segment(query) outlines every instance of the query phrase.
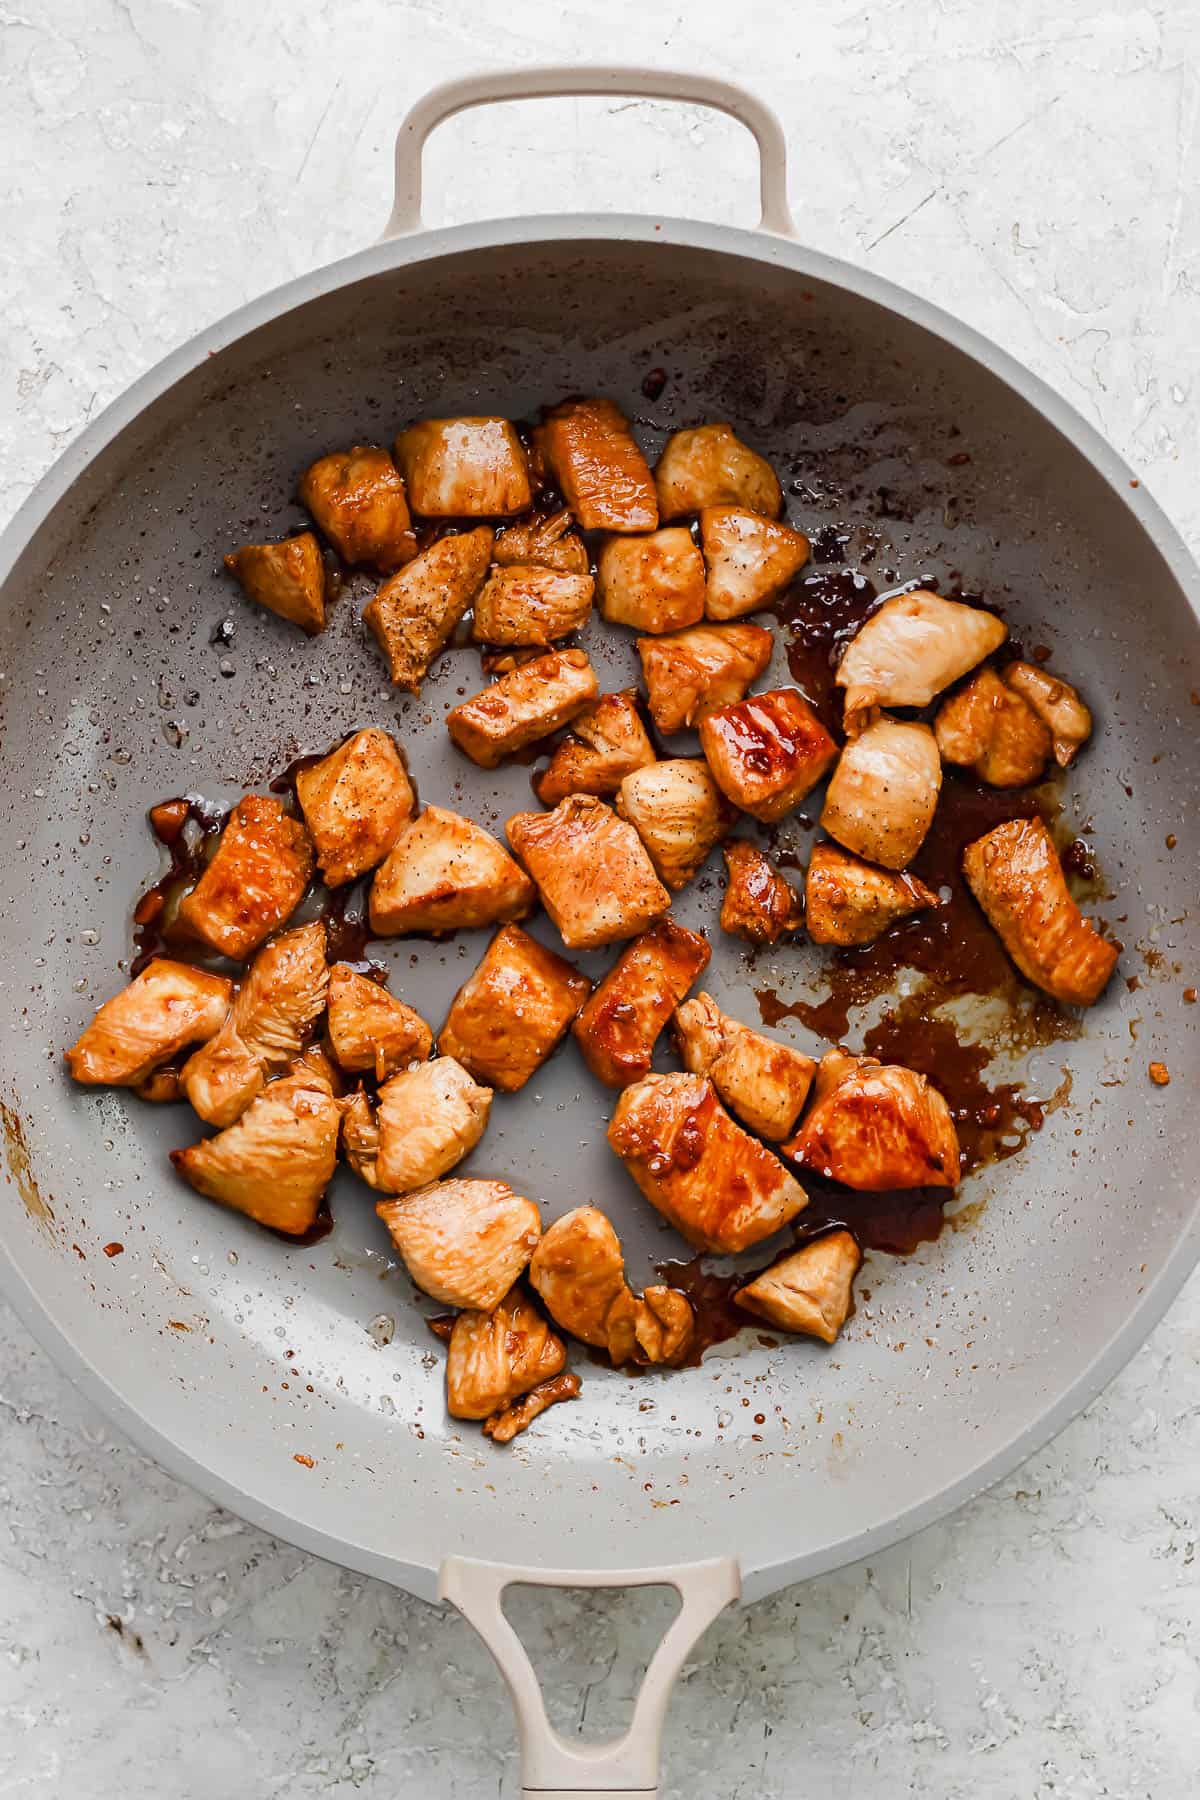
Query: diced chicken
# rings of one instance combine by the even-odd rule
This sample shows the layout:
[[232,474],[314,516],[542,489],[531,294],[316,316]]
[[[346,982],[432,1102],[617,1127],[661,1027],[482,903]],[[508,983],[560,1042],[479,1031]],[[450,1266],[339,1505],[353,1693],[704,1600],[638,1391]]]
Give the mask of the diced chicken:
[[485,1420],[504,1412],[515,1400],[561,1373],[566,1359],[565,1346],[520,1288],[515,1286],[492,1313],[473,1310],[459,1313],[450,1338],[447,1366],[447,1404],[451,1416],[462,1419]]
[[522,512],[530,505],[532,494],[525,452],[512,423],[499,416],[425,419],[407,428],[395,441],[395,457],[406,483],[411,510],[422,517],[454,518],[507,516]]
[[893,870],[903,869],[921,846],[932,822],[941,786],[941,763],[933,731],[925,724],[898,721],[883,715],[844,747],[828,786],[820,823],[850,853]]
[[468,817],[431,805],[404,827],[373,881],[369,904],[370,930],[379,937],[415,932],[441,933],[524,918],[536,902],[533,883],[496,839]]
[[665,636],[638,638],[637,645],[648,694],[648,706],[656,728],[667,736],[694,725],[705,714],[740,699],[769,663],[773,645],[772,633],[761,626],[732,624],[694,627]]
[[824,1235],[779,1260],[734,1295],[737,1304],[780,1329],[815,1336],[832,1345],[850,1312],[854,1279],[862,1260],[860,1248],[850,1232],[842,1229]]
[[325,629],[325,569],[319,542],[312,532],[303,532],[278,544],[249,544],[224,557],[224,566],[235,576],[247,597],[312,635]]
[[195,1190],[281,1233],[300,1237],[314,1225],[324,1192],[335,1171],[341,1109],[326,1084],[307,1067],[298,1066],[293,1072],[267,1085],[236,1122],[210,1138],[170,1154],[176,1170]]
[[671,1014],[709,962],[711,952],[704,936],[680,926],[668,917],[660,920],[628,946],[591,997],[577,1020],[573,1031],[588,1067],[606,1085],[621,1089],[648,1073],[655,1045]]
[[781,487],[770,464],[737,437],[728,423],[719,422],[677,432],[668,441],[656,467],[654,476],[660,517],[665,521],[709,508],[733,506],[772,519],[778,518],[783,504]]
[[880,1059],[872,1056],[854,1054],[839,1045],[826,1052],[822,1057],[818,1066],[811,1097],[814,1107],[824,1101],[843,1080],[856,1071],[882,1067]]
[[647,633],[664,634],[696,623],[704,616],[705,576],[703,557],[685,527],[666,528],[640,537],[611,537],[603,544],[598,558],[596,579],[600,612],[607,622],[626,625]]
[[1002,680],[1032,708],[1050,731],[1055,759],[1061,767],[1067,767],[1091,734],[1093,726],[1091,713],[1072,685],[1050,674],[1046,669],[1018,660],[1002,670]]
[[750,1130],[775,1142],[784,1139],[793,1129],[807,1098],[817,1065],[812,1058],[755,1030],[723,1014],[710,995],[702,992],[676,1009],[675,1032],[684,1067],[694,1075],[707,1075],[721,1099]]
[[381,1082],[410,1064],[428,1059],[432,1045],[432,1029],[411,1006],[341,961],[331,967],[328,994],[328,1036],[339,1065],[347,1071],[369,1071]]
[[386,449],[357,445],[348,451],[331,453],[314,463],[301,479],[298,496],[345,563],[366,565],[388,575],[416,556],[417,546],[401,477]]
[[728,879],[720,914],[720,925],[725,932],[741,937],[754,944],[774,944],[782,936],[799,930],[803,921],[803,911],[799,896],[758,847],[743,839],[734,839],[723,847]]
[[960,1177],[960,1155],[956,1131],[945,1099],[922,1074],[905,1067],[847,1058],[850,1065],[838,1080],[832,1070],[818,1086],[818,1094],[796,1136],[782,1146],[784,1154],[823,1177],[860,1191],[895,1190],[924,1186],[953,1188]]
[[372,1188],[379,1189],[377,1164],[380,1138],[376,1116],[365,1093],[360,1088],[342,1105],[341,1136],[342,1148],[350,1168]]
[[639,532],[652,531],[659,524],[654,481],[648,466],[631,433],[627,420],[613,402],[602,399],[567,401],[551,410],[534,434],[534,446],[563,495],[572,514],[584,530]]
[[1098,1001],[1116,965],[1119,947],[1105,939],[1083,915],[1069,891],[1055,846],[1045,825],[1038,819],[1018,819],[1002,824],[967,847],[962,864],[973,893],[1022,975],[1058,1000],[1074,1006],[1088,1006]]
[[414,795],[405,764],[389,733],[370,727],[355,733],[330,754],[296,773],[296,793],[316,849],[318,868],[330,887],[352,882],[383,860],[414,810]]
[[599,798],[572,794],[549,813],[525,812],[513,816],[505,826],[510,843],[535,883],[544,907],[569,949],[594,948],[638,934],[670,907],[670,894],[658,879],[636,831]]
[[1052,751],[1051,733],[1032,707],[990,668],[983,668],[942,703],[934,722],[935,736],[943,762],[968,767],[986,784],[1000,788],[1023,786],[1040,779]]
[[380,1202],[376,1209],[415,1284],[434,1299],[457,1308],[492,1312],[524,1271],[541,1235],[540,1211],[533,1202],[516,1194],[505,1181],[460,1178],[435,1183],[400,1200]]
[[133,1087],[139,1099],[150,1104],[170,1104],[182,1099],[183,1093],[179,1070],[171,1066],[153,1071]]
[[624,778],[616,802],[618,813],[635,826],[661,880],[673,891],[681,890],[703,865],[712,849],[729,830],[737,816],[718,788],[703,759],[676,759],[659,761]]
[[306,827],[286,812],[279,799],[251,793],[232,810],[214,855],[192,891],[179,903],[179,921],[189,932],[220,953],[235,960],[243,960],[289,918],[301,901],[313,873],[314,849]]
[[476,641],[502,646],[547,646],[584,626],[590,616],[594,583],[590,574],[563,573],[537,564],[515,564],[494,567],[475,603],[472,635]]
[[325,927],[319,921],[285,932],[260,951],[246,976],[219,1031],[186,1062],[181,1075],[181,1085],[197,1114],[208,1123],[223,1127],[234,1123],[262,1090],[269,1075],[280,1073],[299,1057],[306,1033],[325,1007],[328,987]]
[[540,1383],[501,1412],[487,1419],[483,1426],[483,1433],[495,1443],[507,1443],[527,1428],[545,1411],[553,1405],[576,1398],[581,1390],[580,1378],[572,1372],[565,1371],[550,1379]]
[[551,807],[570,794],[589,794],[606,798],[616,793],[624,777],[655,762],[655,751],[641,719],[632,690],[603,696],[574,718],[569,734],[556,746],[547,768],[534,780],[535,793],[544,806]]
[[438,1040],[441,1054],[455,1058],[477,1079],[508,1093],[520,1089],[555,1050],[592,989],[590,981],[562,958],[540,944],[517,926],[509,923],[498,930],[476,971],[457,992]]
[[847,734],[853,736],[868,723],[873,709],[884,706],[922,707],[975,666],[1006,639],[1008,629],[994,614],[918,589],[888,599],[860,628],[841,658],[835,678],[846,691],[844,717]]
[[585,652],[576,649],[552,652],[523,665],[447,713],[445,723],[455,744],[482,768],[494,768],[507,756],[565,726],[599,695],[599,682]]
[[435,657],[439,654],[474,601],[487,576],[494,536],[490,527],[478,527],[469,531],[441,537],[381,586],[362,614],[388,660],[392,682],[416,694]]
[[330,1090],[335,1099],[341,1099],[345,1086],[343,1072],[331,1057],[324,1043],[314,1041],[305,1048],[290,1073],[298,1073],[306,1070]]
[[733,1121],[707,1078],[686,1073],[647,1076],[621,1093],[608,1130],[608,1140],[647,1199],[697,1249],[722,1254],[737,1254],[769,1236],[792,1219],[808,1202],[803,1188],[774,1155]]
[[479,1085],[454,1058],[441,1056],[393,1075],[379,1090],[376,1117],[379,1139],[375,1160],[376,1186],[387,1194],[408,1194],[447,1175],[480,1141],[488,1120],[492,1098],[492,1089]]
[[939,904],[939,895],[914,876],[874,866],[829,843],[820,843],[813,848],[807,871],[805,893],[806,928],[813,943],[849,946],[869,943],[900,919]]
[[752,696],[710,712],[699,722],[700,743],[716,782],[733,804],[764,822],[773,823],[795,808],[820,780],[838,752],[836,744],[804,697],[795,688],[783,688]]
[[635,1295],[627,1283],[620,1240],[604,1212],[586,1205],[563,1215],[544,1232],[533,1254],[528,1277],[556,1324],[584,1343],[607,1351],[617,1367],[633,1361],[648,1364],[675,1362],[686,1352],[694,1333],[694,1314],[684,1294],[661,1285],[647,1289],[643,1298]]
[[727,505],[706,506],[700,513],[701,542],[707,571],[705,615],[714,620],[735,619],[767,605],[783,591],[808,560],[811,548],[807,537],[787,524]]
[[155,1070],[190,1044],[207,1040],[222,1026],[234,990],[228,979],[164,958],[154,960],[127,986],[103,1004],[73,1046],[64,1055],[71,1076],[81,1084],[142,1087]]
[[497,536],[493,553],[495,563],[502,567],[518,564],[534,564],[555,570],[563,574],[585,576],[591,574],[587,548],[573,529],[570,511],[564,508],[551,515],[517,520]]

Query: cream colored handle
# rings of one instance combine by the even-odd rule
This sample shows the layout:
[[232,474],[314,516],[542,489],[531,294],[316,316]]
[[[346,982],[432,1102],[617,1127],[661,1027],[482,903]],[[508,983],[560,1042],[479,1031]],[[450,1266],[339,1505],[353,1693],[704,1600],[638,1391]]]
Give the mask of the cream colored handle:
[[[563,1800],[583,1794],[595,1800],[653,1800],[657,1792],[660,1741],[667,1703],[683,1662],[702,1632],[740,1593],[740,1573],[735,1559],[723,1558],[651,1570],[591,1573],[525,1568],[451,1556],[441,1566],[438,1597],[453,1604],[482,1636],[508,1688],[517,1720],[525,1800]],[[515,1584],[570,1588],[609,1588],[668,1585],[676,1589],[682,1605],[646,1671],[627,1733],[608,1744],[575,1744],[563,1738],[549,1723],[538,1679],[522,1643],[503,1613],[504,1590]]]
[[606,66],[536,68],[485,73],[440,85],[416,103],[399,129],[395,153],[395,193],[393,211],[383,235],[384,240],[421,231],[422,163],[425,142],[437,125],[464,110],[492,103],[542,97],[625,95],[703,105],[733,116],[751,132],[758,144],[760,168],[761,229],[794,238],[795,230],[788,206],[786,140],[779,118],[763,101],[737,85],[709,75]]

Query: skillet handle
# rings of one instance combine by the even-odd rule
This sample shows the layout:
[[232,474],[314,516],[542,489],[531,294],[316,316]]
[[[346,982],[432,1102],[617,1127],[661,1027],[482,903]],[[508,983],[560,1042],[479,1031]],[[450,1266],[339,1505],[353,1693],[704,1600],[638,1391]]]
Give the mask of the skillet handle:
[[421,231],[422,157],[427,138],[440,123],[465,110],[498,102],[543,97],[626,95],[704,105],[736,118],[756,137],[760,162],[761,229],[792,238],[796,235],[788,204],[786,138],[778,115],[763,101],[737,85],[709,75],[606,66],[538,68],[489,72],[439,85],[415,104],[398,130],[395,155],[395,191],[393,211],[383,234],[385,240]]
[[[647,1570],[602,1572],[533,1569],[453,1556],[442,1562],[438,1597],[453,1604],[480,1634],[509,1690],[517,1720],[524,1800],[564,1800],[583,1794],[598,1800],[654,1800],[658,1787],[659,1748],[666,1706],[683,1662],[702,1632],[740,1594],[740,1572],[733,1557]],[[546,1714],[539,1681],[521,1641],[503,1613],[503,1592],[513,1584],[576,1588],[608,1588],[667,1585],[675,1588],[682,1604],[646,1671],[627,1733],[610,1743],[570,1743],[551,1727]]]

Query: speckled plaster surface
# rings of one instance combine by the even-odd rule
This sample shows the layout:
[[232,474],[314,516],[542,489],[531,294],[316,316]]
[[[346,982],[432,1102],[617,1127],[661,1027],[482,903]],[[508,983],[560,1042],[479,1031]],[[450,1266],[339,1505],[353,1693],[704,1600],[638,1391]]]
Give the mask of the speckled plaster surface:
[[[402,111],[429,83],[490,63],[594,57],[712,67],[756,86],[784,115],[793,155],[792,203],[806,240],[929,294],[998,340],[1074,401],[1126,454],[1195,548],[1200,542],[1197,484],[1200,18],[1194,7],[1009,4],[744,5],[673,10],[631,5],[452,5],[443,0],[238,5],[168,0],[44,0],[0,6],[0,256],[4,270],[0,507],[6,515],[89,416],[175,343],[247,297],[377,235],[387,211],[389,141]],[[691,1659],[667,1729],[665,1793],[764,1799],[838,1790],[869,1800],[1184,1799],[1196,1793],[1199,1763],[1200,1289],[1194,1280],[1149,1343],[1082,1420],[1002,1487],[903,1548],[719,1620]],[[82,1401],[0,1307],[0,1795],[158,1796],[166,1780],[182,1800],[323,1795],[510,1796],[518,1780],[508,1709],[485,1653],[466,1626],[398,1593],[319,1563],[240,1524],[154,1468]],[[753,156],[733,125],[655,105],[592,101],[478,116],[443,133],[427,158],[432,222],[606,202],[746,223],[752,209]],[[618,1722],[662,1620],[644,1597],[540,1597],[521,1611],[559,1723],[601,1733]]]

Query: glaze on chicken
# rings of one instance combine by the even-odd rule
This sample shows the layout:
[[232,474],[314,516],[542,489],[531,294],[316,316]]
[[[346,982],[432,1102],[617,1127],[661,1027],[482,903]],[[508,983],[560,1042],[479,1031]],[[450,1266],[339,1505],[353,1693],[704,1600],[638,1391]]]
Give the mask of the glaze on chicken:
[[534,433],[534,450],[561,492],[571,513],[583,529],[638,533],[654,530],[659,523],[654,479],[621,411],[607,399],[570,400],[552,409]]
[[465,532],[439,538],[381,586],[363,611],[363,619],[374,635],[388,663],[392,683],[417,694],[427,672],[474,601],[487,576],[494,538],[490,527],[478,527]]
[[524,918],[532,909],[536,898],[532,881],[495,838],[472,820],[444,808],[431,805],[405,827],[373,880],[369,903],[370,929],[380,937],[421,931],[433,934]]
[[600,1081],[613,1088],[625,1087],[648,1073],[656,1044],[673,1011],[710,961],[710,949],[704,937],[666,917],[629,944],[582,1009],[573,1032],[587,1066]]
[[482,768],[495,768],[506,757],[567,724],[599,696],[599,682],[584,651],[572,648],[543,655],[500,677],[492,685],[452,709],[446,716],[446,726],[457,747]]
[[378,865],[389,852],[414,809],[415,798],[402,757],[392,737],[384,730],[369,728],[354,733],[329,755],[296,771],[296,794],[315,847],[318,868],[326,884],[332,887],[350,883]]
[[640,715],[633,690],[603,696],[574,718],[568,733],[555,748],[547,768],[535,779],[534,786],[539,801],[549,809],[571,794],[586,794],[606,798],[615,795],[626,776],[655,762],[655,752]]
[[384,575],[392,574],[418,553],[403,482],[388,452],[380,447],[358,446],[322,457],[307,470],[299,483],[299,498],[344,563],[367,566]]
[[232,810],[213,856],[192,891],[181,901],[178,915],[181,926],[210,948],[232,959],[243,960],[288,919],[301,901],[313,873],[314,848],[306,827],[287,813],[280,801],[271,796],[249,794]]
[[654,474],[660,516],[664,522],[714,507],[733,506],[774,520],[782,510],[782,490],[771,465],[735,435],[729,423],[718,422],[676,432],[667,442]]
[[848,1059],[835,1052],[838,1062],[835,1077],[819,1084],[815,1099],[797,1134],[782,1149],[802,1167],[858,1191],[885,1191],[925,1186],[953,1188],[960,1178],[960,1158],[957,1134],[945,1099],[922,1074],[898,1065],[878,1065],[870,1059]]
[[105,1002],[65,1056],[70,1075],[81,1084],[139,1087],[154,1071],[189,1045],[212,1038],[224,1021],[234,989],[226,978],[164,958],[153,961],[125,988]]
[[933,732],[928,726],[881,716],[843,748],[828,785],[820,823],[851,854],[893,870],[903,869],[915,856],[931,827],[941,787],[941,764]]
[[795,808],[820,780],[838,752],[836,744],[804,697],[792,687],[748,697],[707,714],[699,723],[700,743],[716,782],[733,805],[766,823],[776,822]]
[[658,637],[644,637],[637,640],[651,716],[659,732],[670,736],[695,724],[708,713],[739,700],[767,666],[772,653],[773,635],[761,626],[747,624],[701,625]]
[[815,1060],[802,1052],[754,1030],[723,1013],[711,996],[703,992],[677,1007],[673,1025],[681,1059],[689,1073],[708,1076],[721,1100],[750,1130],[773,1141],[783,1140],[792,1131],[808,1097],[816,1068]]
[[224,566],[234,575],[248,598],[314,636],[325,629],[326,573],[320,545],[312,532],[304,532],[277,544],[249,544],[224,557]]
[[1073,1006],[1090,1006],[1100,998],[1117,963],[1118,946],[1104,938],[1083,915],[1069,892],[1057,851],[1046,827],[1039,819],[1019,819],[1000,825],[967,847],[962,864],[971,890],[1023,976],[1058,1000]]
[[518,1194],[504,1181],[459,1178],[437,1182],[398,1200],[380,1202],[376,1207],[414,1283],[434,1299],[450,1306],[492,1313],[526,1268],[542,1234],[538,1206]]
[[727,884],[720,914],[720,925],[725,932],[757,945],[776,943],[782,936],[798,931],[803,923],[803,908],[799,897],[784,877],[757,846],[741,837],[725,843],[723,852],[727,873]]
[[812,943],[854,946],[870,943],[900,919],[939,904],[939,896],[915,876],[878,867],[846,852],[833,843],[823,842],[813,847],[806,875],[805,894],[805,925]]
[[844,723],[848,735],[854,737],[879,707],[923,707],[1005,641],[1008,629],[994,614],[950,600],[921,588],[888,599],[862,626],[845,651],[837,669],[836,682],[845,689]]
[[594,948],[637,935],[668,909],[671,895],[658,878],[637,832],[600,799],[576,794],[565,799],[550,813],[522,812],[509,819],[506,829],[509,841],[537,887],[542,903],[568,949]]
[[380,1082],[414,1062],[426,1061],[432,1047],[432,1031],[424,1019],[410,1006],[373,980],[340,961],[331,967],[327,1000],[329,1042],[341,1068],[351,1072],[369,1071]]
[[531,504],[532,492],[524,448],[510,420],[495,416],[424,419],[402,432],[395,442],[395,458],[405,480],[411,511],[424,518],[490,518],[521,513]]
[[804,534],[779,521],[728,505],[706,506],[700,513],[700,537],[707,574],[705,613],[710,620],[732,620],[766,606],[784,590],[809,559],[810,543]]
[[560,1043],[591,991],[591,982],[564,959],[535,940],[513,923],[499,929],[476,970],[457,992],[438,1040],[441,1055],[456,1058],[476,1079],[504,1092],[516,1092],[531,1078]]
[[615,1366],[631,1363],[656,1364],[676,1362],[686,1353],[694,1332],[694,1314],[685,1295],[664,1285],[650,1286],[640,1298],[632,1292],[626,1279],[622,1249],[618,1235],[604,1213],[591,1206],[578,1208],[557,1219],[545,1232],[533,1252],[528,1279],[557,1325],[584,1343],[607,1351]]
[[611,537],[603,544],[597,563],[598,604],[602,616],[607,622],[629,626],[644,633],[658,634],[672,632],[697,623],[704,616],[705,592],[705,566],[700,552],[687,529],[675,526],[637,537]]

